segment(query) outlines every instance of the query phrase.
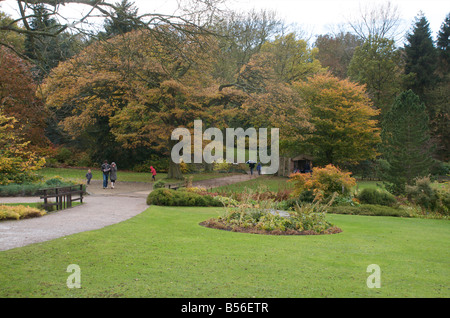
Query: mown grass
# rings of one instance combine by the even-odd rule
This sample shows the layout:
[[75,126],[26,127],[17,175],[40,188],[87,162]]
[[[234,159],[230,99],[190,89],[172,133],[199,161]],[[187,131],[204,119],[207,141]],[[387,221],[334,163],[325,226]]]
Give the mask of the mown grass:
[[[38,174],[47,179],[59,176],[65,179],[80,182],[84,182],[87,171],[86,169],[70,168],[45,168],[38,171]],[[149,173],[126,171],[122,171],[118,170],[118,179],[122,182],[152,182],[152,175]],[[187,178],[192,177],[193,181],[196,181],[223,177],[229,175],[221,173],[212,172],[208,173],[187,174],[183,175]],[[178,182],[181,180],[167,179],[167,173],[157,173],[156,180],[162,180],[166,182]],[[102,172],[98,169],[92,169],[93,180],[102,180]]]
[[[0,252],[0,297],[216,297],[224,298],[283,297],[449,297],[450,272],[448,243],[450,239],[450,222],[441,220],[435,220],[339,215],[328,215],[329,220],[343,230],[340,234],[317,236],[270,236],[229,232],[201,227],[199,223],[218,214],[219,208],[152,207],[130,220],[98,230],[77,234],[47,242]],[[65,271],[70,264],[78,264],[81,270],[81,289],[69,289],[65,284],[70,274]],[[381,289],[369,289],[365,283],[369,275],[366,270],[371,263],[381,267]]]
[[287,181],[290,180],[285,177],[269,176],[264,176],[264,175],[257,178],[244,181],[232,184],[213,188],[209,191],[214,192],[221,192],[225,193],[242,192],[246,189],[256,190],[260,188],[268,189],[266,191],[273,191],[284,190],[293,188],[293,184]]

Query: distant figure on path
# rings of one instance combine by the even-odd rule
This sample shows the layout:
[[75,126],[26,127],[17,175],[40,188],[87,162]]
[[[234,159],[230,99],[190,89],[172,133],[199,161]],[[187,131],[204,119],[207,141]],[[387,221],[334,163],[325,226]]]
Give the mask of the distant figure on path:
[[115,162],[112,162],[111,166],[110,175],[111,185],[111,189],[114,189],[115,183],[117,179],[117,167]]
[[101,167],[101,169],[103,173],[103,189],[106,189],[108,185],[108,179],[111,168],[107,160],[105,160]]
[[88,172],[86,174],[87,184],[89,185],[92,178],[92,174],[90,169],[88,169]]
[[260,174],[261,176],[261,172],[262,166],[260,162],[258,162],[258,164],[256,168],[259,176]]
[[255,167],[255,163],[254,162],[250,162],[249,164],[250,170],[251,175],[253,175],[253,170]]
[[156,181],[156,177],[155,179],[156,175],[156,171],[153,166],[150,166],[150,168],[152,175],[152,180],[155,181]]

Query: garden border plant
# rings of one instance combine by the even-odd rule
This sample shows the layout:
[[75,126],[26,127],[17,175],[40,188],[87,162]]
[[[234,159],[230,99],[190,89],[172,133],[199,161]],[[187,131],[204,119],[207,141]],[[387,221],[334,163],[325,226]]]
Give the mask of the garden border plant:
[[306,203],[296,204],[294,210],[290,211],[280,211],[276,210],[277,203],[272,200],[262,199],[258,199],[254,202],[254,194],[250,189],[243,193],[243,198],[239,204],[235,205],[226,205],[224,213],[217,218],[212,218],[200,223],[200,225],[210,228],[244,233],[274,235],[312,235],[335,234],[343,231],[326,220],[326,211],[331,205],[335,196],[326,204],[322,204],[321,200],[311,203]]

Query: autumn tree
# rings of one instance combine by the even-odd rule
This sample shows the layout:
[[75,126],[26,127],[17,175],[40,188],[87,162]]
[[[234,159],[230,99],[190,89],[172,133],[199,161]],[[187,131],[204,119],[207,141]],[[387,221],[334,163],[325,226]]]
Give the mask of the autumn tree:
[[[116,149],[142,150],[149,149],[158,150],[161,155],[169,156],[172,143],[170,139],[172,130],[178,127],[188,127],[193,124],[194,118],[209,121],[218,114],[221,107],[221,97],[210,75],[211,60],[203,46],[208,42],[206,38],[199,39],[194,32],[191,38],[185,38],[186,33],[179,33],[173,30],[172,41],[175,50],[158,40],[153,33],[144,30],[131,32],[114,38],[105,43],[92,45],[75,58],[60,65],[47,80],[43,88],[49,108],[63,115],[62,126],[74,138],[84,138],[86,142],[91,139],[91,146],[105,152],[113,148],[110,159]],[[177,178],[181,177],[178,165],[170,164],[169,175]],[[102,136],[102,143],[95,143]]]
[[14,117],[5,116],[0,108],[0,185],[3,185],[11,183],[21,183],[33,181],[36,179],[36,175],[32,173],[41,168],[45,164],[45,160],[28,149],[29,142],[22,139],[19,132],[20,131],[20,127]]
[[318,36],[315,42],[315,46],[318,50],[317,57],[323,67],[326,67],[331,74],[339,78],[343,79],[347,77],[347,70],[354,53],[355,49],[363,43],[362,39],[356,35],[346,32],[340,32],[336,35],[328,34]]
[[305,146],[311,149],[318,165],[324,165],[328,164],[339,165],[355,163],[368,159],[374,159],[377,154],[376,147],[380,141],[379,130],[377,126],[377,121],[373,118],[380,112],[372,108],[372,104],[363,86],[354,83],[346,79],[342,80],[328,74],[318,74],[306,81],[295,83],[294,87],[299,91],[311,115],[311,122],[314,126],[313,132],[306,137]]
[[276,70],[276,61],[271,53],[261,53],[254,55],[246,65],[241,69],[240,82],[234,86],[232,91],[241,91],[245,93],[242,97],[241,102],[232,114],[232,119],[237,120],[243,127],[264,128],[280,128],[280,153],[285,154],[292,151],[293,146],[303,141],[306,134],[311,131],[312,127],[309,121],[309,113],[302,100],[298,91],[280,77]]
[[268,41],[263,44],[261,48],[261,53],[269,53],[273,59],[272,63],[275,73],[282,82],[289,83],[304,80],[308,77],[325,71],[317,58],[318,50],[317,48],[310,48],[305,40],[297,39],[295,33],[290,33],[284,36],[278,36],[272,41]]
[[44,147],[49,144],[44,132],[46,127],[46,119],[48,115],[41,100],[36,97],[37,84],[34,81],[32,75],[32,65],[20,58],[10,50],[0,46],[0,110],[2,110],[4,115],[14,117],[22,129],[23,138],[31,142],[32,146]]

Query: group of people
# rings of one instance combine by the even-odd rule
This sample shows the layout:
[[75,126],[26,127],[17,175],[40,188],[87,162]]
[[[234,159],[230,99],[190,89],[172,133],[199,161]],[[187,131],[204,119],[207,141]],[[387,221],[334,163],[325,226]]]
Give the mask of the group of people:
[[111,183],[111,189],[114,189],[115,183],[117,179],[117,165],[113,161],[110,166],[107,160],[105,160],[103,164],[101,166],[101,170],[103,174],[103,189],[106,189],[108,186],[108,178],[110,179]]
[[249,166],[251,175],[253,175],[253,169],[255,168],[255,164],[256,165],[256,169],[258,173],[258,175],[261,175],[261,172],[262,166],[260,162],[258,162],[257,166],[256,163],[253,162],[249,162]]
[[[111,189],[114,189],[117,178],[117,166],[115,162],[112,162],[110,165],[106,159],[101,166],[101,170],[103,175],[103,189],[106,189],[108,186],[108,180],[110,180],[111,184]],[[89,185],[92,178],[92,173],[90,168],[86,174],[87,184]],[[150,166],[150,170],[152,174],[152,180],[156,182],[156,171],[153,166]]]

